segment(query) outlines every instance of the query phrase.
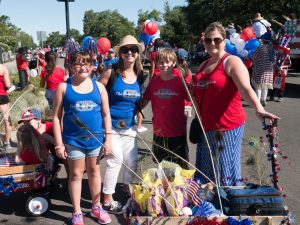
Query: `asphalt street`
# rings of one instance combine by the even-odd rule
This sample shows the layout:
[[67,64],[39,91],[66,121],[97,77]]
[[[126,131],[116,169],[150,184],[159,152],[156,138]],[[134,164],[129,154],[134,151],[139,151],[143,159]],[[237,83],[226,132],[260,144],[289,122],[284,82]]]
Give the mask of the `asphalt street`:
[[[280,148],[287,159],[280,160],[281,170],[279,173],[279,185],[283,187],[285,203],[296,218],[300,219],[300,199],[298,195],[300,188],[300,169],[299,165],[300,155],[299,147],[300,143],[299,129],[300,125],[300,74],[290,73],[287,78],[286,93],[283,102],[268,102],[266,109],[271,112],[279,116],[281,119],[278,124]],[[24,206],[26,201],[27,195],[23,193],[17,193],[8,197],[0,196],[0,225],[29,224],[38,224],[36,225],[49,224],[57,225],[60,224],[70,224],[69,218],[71,214],[72,210],[69,197],[64,190],[57,189],[51,196],[52,207],[49,213],[43,217],[27,217]],[[252,153],[251,146],[248,144],[252,137],[258,138],[266,135],[262,128],[261,123],[256,117],[253,109],[245,103],[244,105],[248,118],[246,124],[242,152],[242,167],[243,177],[252,182],[257,183],[255,168],[253,165],[248,165],[247,161]],[[86,174],[83,181],[82,202],[82,210],[87,213],[85,219],[85,224],[96,224],[97,222],[89,216],[89,212],[91,205],[91,199],[89,195],[87,178]],[[139,141],[140,157],[138,173],[142,173],[147,168],[156,166],[151,159],[149,152],[143,141]],[[144,112],[146,119],[142,122],[148,129],[148,131],[140,135],[140,138],[151,142],[152,138],[151,106],[149,104]],[[111,224],[126,224],[123,215],[112,215],[113,220]],[[125,200],[120,191],[119,184],[122,183],[122,173],[121,171],[118,186],[116,190],[115,198],[124,202]],[[195,154],[196,146],[189,143],[190,155],[190,160],[192,164],[195,162]],[[66,175],[63,168],[59,174],[58,182],[65,182]],[[265,159],[262,157],[263,162],[268,168],[270,165],[266,155]],[[103,175],[105,170],[104,161],[101,161],[101,174]],[[188,126],[192,120],[188,119]],[[270,167],[268,173],[271,173]],[[266,148],[268,147],[266,142]]]

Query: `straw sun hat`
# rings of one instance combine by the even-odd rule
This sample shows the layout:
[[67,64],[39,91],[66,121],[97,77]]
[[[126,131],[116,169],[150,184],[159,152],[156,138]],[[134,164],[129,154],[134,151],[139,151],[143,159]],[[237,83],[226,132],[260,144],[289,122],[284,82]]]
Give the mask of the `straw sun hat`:
[[114,47],[114,48],[117,53],[122,46],[131,45],[136,45],[138,47],[139,51],[139,53],[142,53],[144,50],[145,49],[144,44],[138,42],[136,38],[131,35],[126,35],[126,36],[122,38],[120,43],[119,45]]

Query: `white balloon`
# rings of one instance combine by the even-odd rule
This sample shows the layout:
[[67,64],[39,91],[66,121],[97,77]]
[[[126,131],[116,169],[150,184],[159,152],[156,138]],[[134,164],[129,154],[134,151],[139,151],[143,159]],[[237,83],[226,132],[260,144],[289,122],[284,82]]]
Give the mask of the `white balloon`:
[[35,78],[38,74],[36,69],[31,69],[30,72],[30,76],[34,78],[34,76]]
[[240,39],[236,40],[236,41],[235,45],[238,52],[240,52],[244,49],[245,45],[245,41],[243,39]]
[[153,40],[158,39],[156,38],[160,38],[160,30],[158,28],[158,30],[153,36]]
[[240,35],[237,33],[233,33],[232,35],[231,33],[230,39],[231,43],[236,44],[236,42],[239,38],[240,40]]
[[182,209],[182,213],[186,216],[191,216],[192,215],[192,211],[189,207],[185,207]]
[[245,49],[243,49],[240,53],[240,54],[242,57],[246,57],[248,55],[248,51]]

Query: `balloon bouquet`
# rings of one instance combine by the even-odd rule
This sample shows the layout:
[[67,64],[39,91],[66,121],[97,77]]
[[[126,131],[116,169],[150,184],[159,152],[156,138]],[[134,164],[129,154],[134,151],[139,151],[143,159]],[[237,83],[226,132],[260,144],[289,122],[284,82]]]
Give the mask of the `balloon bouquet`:
[[141,31],[142,31],[138,36],[140,40],[142,40],[147,49],[153,42],[156,38],[160,38],[160,32],[158,23],[154,18],[150,18],[143,22],[142,21],[141,27]]
[[251,27],[246,27],[248,28],[243,29],[241,33],[242,34],[234,33],[230,36],[230,40],[226,38],[225,51],[233,55],[235,55],[241,58],[247,68],[251,67],[252,63],[250,59],[251,56],[256,49],[256,48],[260,46],[260,43],[258,39],[256,39],[255,35],[252,30]]

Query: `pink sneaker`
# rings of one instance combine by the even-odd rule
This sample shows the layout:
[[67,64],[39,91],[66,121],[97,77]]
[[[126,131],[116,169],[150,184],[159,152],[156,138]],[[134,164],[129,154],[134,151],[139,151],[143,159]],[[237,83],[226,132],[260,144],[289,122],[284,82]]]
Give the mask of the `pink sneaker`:
[[96,206],[94,207],[93,207],[90,214],[92,215],[90,216],[97,218],[99,223],[102,224],[107,224],[111,222],[111,219],[108,213],[100,206]]
[[72,216],[72,225],[84,225],[83,218],[83,214],[81,213],[73,213]]

